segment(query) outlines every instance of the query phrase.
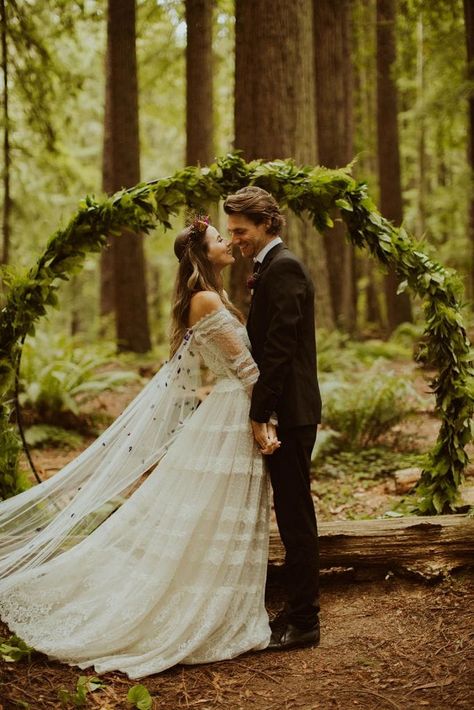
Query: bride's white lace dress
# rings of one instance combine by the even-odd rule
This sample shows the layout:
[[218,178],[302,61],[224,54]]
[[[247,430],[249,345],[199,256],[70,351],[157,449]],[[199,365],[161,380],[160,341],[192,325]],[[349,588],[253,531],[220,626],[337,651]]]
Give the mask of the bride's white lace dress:
[[[75,545],[71,534],[54,554],[46,555],[33,565],[16,563],[7,576],[8,588],[0,593],[0,617],[30,645],[56,659],[85,668],[93,665],[98,673],[119,669],[133,679],[155,673],[179,663],[192,664],[230,658],[248,650],[265,648],[271,635],[264,603],[264,593],[268,546],[268,483],[261,456],[253,440],[249,420],[249,392],[259,373],[249,353],[246,331],[228,311],[221,310],[203,318],[186,336],[186,343],[167,382],[159,372],[161,393],[170,387],[192,397],[190,364],[199,354],[218,379],[212,392],[196,410],[192,406],[165,447],[160,447],[159,462],[145,479],[142,474],[153,460],[153,452],[142,453],[147,444],[140,438],[142,470],[135,477],[134,490],[113,513]],[[134,411],[144,409],[154,414],[152,395],[138,396]],[[127,432],[127,418],[121,428],[132,444],[118,457],[122,465],[133,446],[134,431]],[[93,485],[92,474],[82,486]],[[114,456],[113,446],[104,462]],[[73,496],[69,506],[79,507]],[[104,447],[107,435],[96,445]]]

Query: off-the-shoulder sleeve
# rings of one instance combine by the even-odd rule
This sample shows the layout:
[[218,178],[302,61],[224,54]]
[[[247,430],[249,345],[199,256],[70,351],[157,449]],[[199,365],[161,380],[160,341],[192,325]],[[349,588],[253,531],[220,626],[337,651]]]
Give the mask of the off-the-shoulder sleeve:
[[218,350],[226,366],[232,374],[239,378],[249,394],[258,378],[259,372],[258,368],[239,332],[237,321],[224,307],[205,316],[195,324],[192,330],[197,344],[207,345]]

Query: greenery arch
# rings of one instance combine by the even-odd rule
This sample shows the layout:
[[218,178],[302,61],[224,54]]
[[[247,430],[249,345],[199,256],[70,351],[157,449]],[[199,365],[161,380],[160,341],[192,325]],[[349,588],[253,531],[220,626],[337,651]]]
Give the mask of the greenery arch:
[[10,394],[23,337],[34,332],[34,324],[46,311],[47,306],[56,306],[59,283],[81,268],[87,253],[101,250],[110,234],[118,234],[124,225],[146,233],[158,222],[170,228],[169,217],[185,205],[199,209],[252,182],[269,190],[282,205],[286,205],[297,215],[307,213],[318,230],[332,226],[330,211],[337,206],[347,226],[349,240],[356,246],[365,247],[385,265],[392,265],[403,280],[399,289],[407,288],[423,298],[426,318],[424,356],[437,367],[438,373],[431,383],[441,424],[436,444],[430,452],[417,491],[418,510],[423,513],[448,512],[454,505],[459,484],[468,459],[465,448],[473,436],[474,390],[474,374],[472,354],[460,311],[461,286],[457,277],[423,253],[403,229],[397,229],[381,216],[367,194],[367,185],[355,181],[347,169],[331,170],[320,167],[298,167],[290,160],[245,162],[238,154],[229,154],[207,168],[188,167],[168,177],[142,184],[99,201],[89,197],[82,201],[68,225],[54,234],[34,266],[25,275],[7,275],[9,289],[0,316],[0,493],[4,498],[19,491],[18,461],[20,445],[11,417]]

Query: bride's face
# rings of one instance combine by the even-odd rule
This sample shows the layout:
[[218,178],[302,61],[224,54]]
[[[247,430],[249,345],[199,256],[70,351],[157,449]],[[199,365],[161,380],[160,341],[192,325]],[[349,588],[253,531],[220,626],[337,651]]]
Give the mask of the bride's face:
[[225,240],[213,226],[209,226],[206,231],[205,240],[207,247],[207,257],[211,264],[219,270],[233,263],[235,260],[232,254],[232,245],[231,240]]

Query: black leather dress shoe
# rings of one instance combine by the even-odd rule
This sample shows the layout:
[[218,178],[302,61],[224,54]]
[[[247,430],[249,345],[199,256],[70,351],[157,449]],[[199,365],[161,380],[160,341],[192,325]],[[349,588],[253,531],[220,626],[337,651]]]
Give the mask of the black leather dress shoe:
[[277,614],[270,622],[270,627],[273,632],[278,631],[287,626],[289,622],[287,612],[284,610],[280,610]]
[[319,624],[312,629],[308,630],[300,629],[289,623],[285,627],[273,631],[271,637],[267,650],[283,650],[308,646],[318,646],[320,639],[320,629]]

